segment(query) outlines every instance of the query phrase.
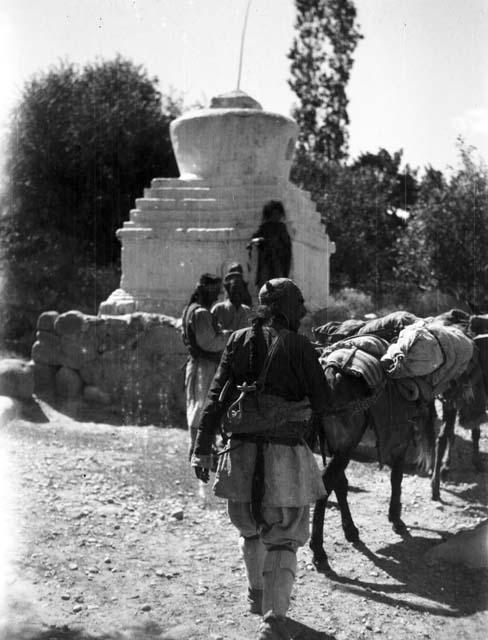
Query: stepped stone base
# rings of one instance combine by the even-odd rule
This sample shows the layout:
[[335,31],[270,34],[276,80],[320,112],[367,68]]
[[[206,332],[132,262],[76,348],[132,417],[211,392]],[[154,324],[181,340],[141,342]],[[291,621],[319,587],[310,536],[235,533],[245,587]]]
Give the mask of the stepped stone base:
[[285,206],[288,230],[292,239],[292,269],[290,275],[300,287],[311,311],[326,307],[329,285],[329,257],[336,249],[329,239],[309,193],[299,189],[287,180],[267,178],[266,183],[242,184],[220,184],[214,180],[176,179],[155,178],[130,213],[130,218],[116,234],[122,244],[122,277],[120,286],[100,307],[100,314],[121,314],[139,311],[168,314],[178,316],[192,293],[200,275],[206,271],[223,275],[230,262],[241,262],[253,299],[258,298],[254,283],[257,265],[257,252],[248,252],[247,245],[261,222],[261,214],[264,203],[271,199],[281,200]]

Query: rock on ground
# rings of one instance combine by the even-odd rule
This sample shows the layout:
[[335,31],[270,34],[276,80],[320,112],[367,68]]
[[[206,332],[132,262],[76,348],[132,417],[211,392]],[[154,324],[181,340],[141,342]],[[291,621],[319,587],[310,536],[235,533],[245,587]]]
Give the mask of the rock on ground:
[[21,359],[7,358],[0,361],[0,395],[9,396],[20,399],[29,399],[32,395],[34,391],[34,377],[32,367],[29,363]]
[[488,520],[473,529],[462,531],[454,535],[448,540],[430,550],[426,555],[426,562],[444,561],[453,564],[463,564],[474,569],[488,568]]
[[18,413],[18,404],[16,400],[8,396],[0,396],[0,427],[4,426],[8,422],[16,417]]

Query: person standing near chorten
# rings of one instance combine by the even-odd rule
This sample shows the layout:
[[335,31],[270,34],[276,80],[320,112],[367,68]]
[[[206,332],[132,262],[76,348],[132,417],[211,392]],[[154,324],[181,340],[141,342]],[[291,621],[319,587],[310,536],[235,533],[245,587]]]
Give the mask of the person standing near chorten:
[[212,307],[212,315],[222,329],[233,331],[250,326],[251,308],[246,302],[250,297],[246,284],[243,278],[242,269],[241,265],[236,263],[230,266],[228,271],[224,277],[224,288],[228,297],[224,301],[218,302]]
[[190,454],[193,447],[197,429],[200,422],[208,391],[227,340],[232,332],[228,330],[222,330],[211,313],[211,308],[217,300],[221,290],[222,281],[220,277],[206,273],[201,276],[197,286],[182,314],[182,328],[183,340],[188,349],[189,355],[186,367],[185,374],[186,414],[190,441]]
[[248,247],[250,249],[255,245],[258,249],[258,263],[255,283],[258,289],[267,281],[274,278],[285,277],[289,276],[291,265],[291,240],[285,222],[285,211],[282,202],[277,200],[270,200],[264,205],[262,213],[262,223],[254,234]]

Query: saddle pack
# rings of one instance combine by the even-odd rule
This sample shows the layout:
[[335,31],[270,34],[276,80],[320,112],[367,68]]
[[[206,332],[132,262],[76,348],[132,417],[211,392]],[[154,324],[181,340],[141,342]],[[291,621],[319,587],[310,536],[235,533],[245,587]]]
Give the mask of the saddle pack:
[[386,343],[380,338],[373,336],[358,336],[337,343],[332,347],[325,349],[319,359],[324,370],[328,367],[333,366],[346,374],[358,377],[362,377],[371,389],[375,390],[384,382],[385,378],[384,372],[379,360],[386,350]]

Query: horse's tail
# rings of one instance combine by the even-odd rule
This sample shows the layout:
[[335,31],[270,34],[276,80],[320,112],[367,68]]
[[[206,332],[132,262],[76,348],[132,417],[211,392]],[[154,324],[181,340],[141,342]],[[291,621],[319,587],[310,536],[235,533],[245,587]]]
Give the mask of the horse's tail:
[[414,422],[414,427],[416,447],[416,453],[415,464],[421,473],[427,473],[431,471],[433,467],[436,437],[436,426],[439,421],[435,407],[435,401],[430,401]]

